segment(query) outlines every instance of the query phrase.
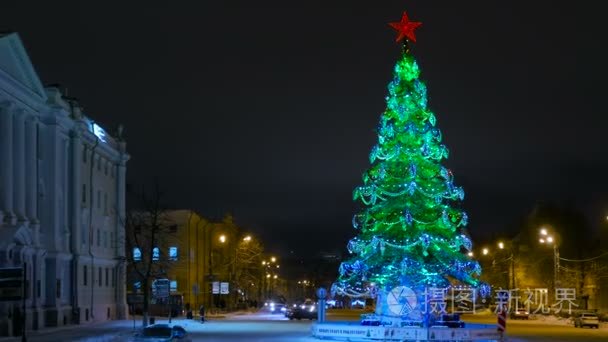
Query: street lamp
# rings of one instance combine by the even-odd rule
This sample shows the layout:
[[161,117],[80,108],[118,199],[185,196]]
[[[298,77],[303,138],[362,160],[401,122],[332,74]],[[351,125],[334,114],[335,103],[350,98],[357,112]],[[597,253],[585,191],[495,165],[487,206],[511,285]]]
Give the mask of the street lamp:
[[221,243],[225,243],[226,241],[226,235],[223,234],[219,236],[219,240]]
[[553,286],[554,290],[556,289],[559,281],[559,270],[560,266],[559,261],[560,257],[559,256],[558,244],[555,238],[549,232],[546,228],[540,228],[540,234],[539,243],[546,245],[551,245],[553,248],[553,255],[554,273]]
[[482,253],[484,255],[488,255],[489,251],[489,249],[487,248],[483,248]]

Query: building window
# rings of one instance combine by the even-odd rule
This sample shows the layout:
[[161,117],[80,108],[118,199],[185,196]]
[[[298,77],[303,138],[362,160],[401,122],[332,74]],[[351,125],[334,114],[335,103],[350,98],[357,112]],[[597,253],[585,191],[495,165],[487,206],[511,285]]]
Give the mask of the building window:
[[56,279],[56,298],[61,298],[61,279]]
[[133,260],[136,261],[141,261],[142,257],[142,256],[140,248],[136,247],[134,248],[133,249]]
[[175,261],[178,260],[178,248],[176,247],[169,247],[169,260]]
[[170,292],[176,292],[177,290],[177,281],[175,280],[171,280],[170,283]]
[[115,176],[115,171],[116,167],[117,166],[113,165],[111,167],[111,177],[114,178]]
[[104,194],[104,212],[107,216],[108,212],[108,196],[107,192],[105,193]]
[[98,267],[98,284],[100,288],[102,285],[102,268],[100,267]]
[[82,244],[86,244],[87,242],[87,226],[85,222],[82,222],[81,235],[81,242]]
[[101,233],[100,229],[97,229],[97,247],[100,247],[101,241]]
[[158,247],[154,247],[152,251],[152,259],[153,261],[157,261],[160,260],[160,249]]
[[101,171],[101,165],[102,159],[101,157],[97,159],[97,170],[100,171]]
[[104,173],[107,177],[108,173],[108,163],[104,163]]
[[83,146],[83,150],[82,159],[83,163],[87,164],[87,158],[88,150],[86,146]]
[[86,286],[88,282],[88,270],[86,265],[84,266],[83,267],[83,285],[85,285]]
[[110,248],[114,248],[114,233],[112,232],[110,232]]
[[97,195],[97,209],[100,209],[101,207],[101,190],[98,190]]
[[137,291],[135,292],[139,292],[141,290],[141,286],[142,286],[140,281],[138,281],[133,283],[133,288]]
[[86,204],[87,195],[86,194],[86,184],[83,184],[82,187],[82,203],[85,204]]
[[37,297],[40,298],[41,296],[41,280],[37,280],[37,286],[36,284]]
[[106,248],[107,248],[107,240],[108,236],[107,231],[104,231],[103,234],[103,247]]
[[109,268],[105,268],[105,286],[108,287],[109,285]]
[[115,287],[116,281],[116,269],[114,268],[111,269],[112,281],[112,287]]

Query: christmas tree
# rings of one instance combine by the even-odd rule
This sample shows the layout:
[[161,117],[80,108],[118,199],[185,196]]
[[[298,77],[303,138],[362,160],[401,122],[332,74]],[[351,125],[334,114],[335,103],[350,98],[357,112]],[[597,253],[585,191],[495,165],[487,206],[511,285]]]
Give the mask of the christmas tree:
[[[349,242],[348,249],[353,258],[341,264],[339,277],[333,288],[334,293],[360,297],[378,294],[386,299],[391,290],[399,288],[400,294],[415,296],[409,303],[409,310],[388,310],[386,306],[377,304],[377,313],[390,316],[404,316],[415,310],[414,306],[421,303],[421,294],[429,287],[444,288],[456,283],[477,286],[481,267],[467,255],[473,246],[464,229],[467,223],[467,214],[458,206],[464,197],[463,189],[455,185],[452,172],[441,164],[442,160],[448,157],[448,149],[441,143],[442,137],[440,130],[436,127],[436,117],[427,105],[427,90],[425,84],[419,79],[420,69],[409,49],[410,42],[415,42],[414,30],[422,24],[410,21],[404,12],[401,22],[389,24],[399,32],[397,42],[403,42],[402,56],[394,67],[394,78],[389,84],[385,110],[381,115],[378,129],[378,142],[369,155],[371,166],[363,175],[363,185],[356,188],[353,194],[354,200],[362,202],[362,210],[353,217],[353,225],[359,234]],[[401,298],[396,298],[398,303],[409,302]],[[404,292],[404,288],[411,289],[409,294]]]

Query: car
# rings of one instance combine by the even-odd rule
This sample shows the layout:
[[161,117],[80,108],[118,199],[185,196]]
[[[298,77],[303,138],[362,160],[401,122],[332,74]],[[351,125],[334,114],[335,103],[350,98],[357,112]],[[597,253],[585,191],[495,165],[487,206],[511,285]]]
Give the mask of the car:
[[574,326],[577,327],[582,327],[580,328],[587,326],[592,327],[599,328],[599,319],[596,313],[582,313],[574,319]]
[[510,312],[510,315],[509,315],[511,319],[522,319],[526,320],[529,319],[529,313],[526,309],[520,308],[519,308]]
[[188,336],[187,331],[183,327],[179,325],[161,324],[152,324],[142,329],[139,333],[135,334],[133,339],[130,341],[137,342],[188,342],[192,340]]
[[264,310],[268,311],[272,314],[276,314],[285,313],[286,311],[286,304],[280,301],[274,301],[273,300],[265,302],[264,306]]
[[316,319],[318,314],[317,312],[316,305],[310,305],[308,306],[304,305],[300,305],[288,309],[285,316],[291,320],[295,319],[299,320],[303,319],[307,319],[311,320]]

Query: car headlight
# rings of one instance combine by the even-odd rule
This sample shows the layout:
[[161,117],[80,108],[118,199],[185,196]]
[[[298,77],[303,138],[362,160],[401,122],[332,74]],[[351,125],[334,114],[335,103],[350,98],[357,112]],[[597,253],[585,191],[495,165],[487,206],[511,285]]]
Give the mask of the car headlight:
[[284,308],[283,306],[280,310],[280,311],[285,312],[286,310],[285,306]]

